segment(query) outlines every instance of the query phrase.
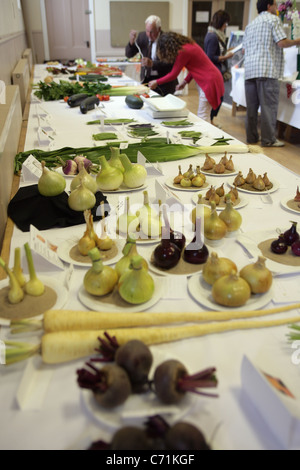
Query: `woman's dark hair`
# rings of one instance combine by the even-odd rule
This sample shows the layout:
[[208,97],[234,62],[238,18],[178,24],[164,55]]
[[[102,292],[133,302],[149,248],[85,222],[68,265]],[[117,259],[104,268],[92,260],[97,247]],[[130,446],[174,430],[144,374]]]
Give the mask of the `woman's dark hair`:
[[157,54],[160,60],[167,63],[173,63],[177,56],[179,51],[183,45],[187,44],[191,44],[195,42],[193,39],[174,32],[161,33],[158,39],[157,46]]
[[257,3],[257,10],[259,15],[260,13],[268,10],[268,5],[272,5],[274,4],[274,0],[258,0]]
[[230,16],[226,11],[222,10],[218,10],[213,16],[212,20],[211,21],[211,26],[215,28],[216,29],[221,29],[224,24],[230,22]]

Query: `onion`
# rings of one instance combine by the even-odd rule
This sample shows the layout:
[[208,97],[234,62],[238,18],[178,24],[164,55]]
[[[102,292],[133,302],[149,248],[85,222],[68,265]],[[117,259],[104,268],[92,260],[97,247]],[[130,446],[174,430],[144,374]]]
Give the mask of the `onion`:
[[136,214],[131,213],[130,210],[130,198],[126,196],[126,202],[125,206],[124,213],[119,216],[117,220],[117,229],[119,233],[127,234],[131,234],[131,236],[136,236],[137,231],[139,224],[139,219]]
[[231,197],[228,193],[225,197],[226,206],[224,210],[220,212],[219,216],[222,221],[226,224],[228,232],[232,232],[237,231],[240,227],[242,223],[242,217],[238,211],[233,208],[233,204],[231,200]]
[[183,258],[187,263],[196,264],[202,264],[206,262],[209,255],[208,250],[206,246],[203,242],[201,230],[201,226],[202,218],[197,216],[195,224],[195,235],[191,243],[187,245],[183,253]]
[[97,175],[96,179],[99,189],[103,191],[114,191],[119,188],[123,181],[123,174],[118,168],[110,166],[103,154],[99,159],[101,165],[101,169]]
[[79,172],[77,176],[72,180],[70,187],[71,191],[75,190],[80,185],[81,181],[83,181],[85,185],[85,187],[95,194],[98,190],[98,186],[96,181],[94,177],[89,174],[86,170],[83,162],[81,160],[79,163]]
[[[136,240],[133,239],[128,236],[124,247],[122,251],[123,256],[122,257],[115,265],[115,269],[119,277],[127,270],[130,269],[130,265],[132,257],[138,255],[139,255],[136,245]],[[143,258],[143,264],[146,270],[147,268],[148,270],[148,265],[147,261]]]
[[291,248],[291,249],[294,255],[299,256],[300,256],[300,240],[295,241],[292,245]]
[[179,261],[181,256],[181,252],[180,248],[170,241],[169,236],[169,231],[167,227],[162,227],[162,239],[160,243],[154,250],[153,255],[154,263],[159,267],[165,269],[169,269],[177,265]]
[[108,162],[111,166],[118,168],[123,174],[125,170],[123,165],[120,159],[120,151],[119,147],[112,147],[110,148],[111,152],[111,156]]
[[297,231],[297,222],[291,222],[292,224],[291,228],[288,230],[284,232],[284,239],[287,245],[290,246],[296,241],[300,239],[299,234]]
[[96,198],[94,194],[88,189],[85,187],[84,183],[81,183],[80,186],[70,193],[68,200],[68,204],[71,209],[75,211],[79,211],[85,212],[83,211],[91,209],[95,206],[96,202]]
[[259,256],[257,261],[244,267],[240,272],[240,276],[250,285],[251,291],[254,294],[262,294],[268,291],[272,285],[273,279],[272,274],[269,269],[265,265],[265,258],[260,256]]
[[115,270],[111,267],[103,264],[100,253],[97,247],[95,247],[88,253],[92,261],[92,266],[86,273],[84,277],[84,287],[87,292],[92,295],[97,296],[102,296],[112,292],[118,280],[118,276]]
[[121,276],[118,283],[118,289],[119,293],[123,300],[129,303],[134,304],[141,304],[146,302],[150,300],[154,293],[154,287],[155,289],[154,281],[152,277],[144,266],[143,264],[144,262],[142,257],[138,255],[132,257],[131,262],[130,269],[126,270]]
[[147,171],[143,165],[137,163],[135,164],[131,163],[131,162],[126,154],[120,154],[119,158],[120,158],[122,164],[125,170],[123,175],[124,179],[124,184],[129,188],[137,188],[141,186],[145,183],[147,176]]
[[210,216],[204,219],[204,231],[205,237],[209,240],[221,240],[226,235],[227,231],[227,227],[224,221],[220,219],[220,218],[217,213],[216,209],[216,205],[214,201],[212,201],[211,204],[211,212]]
[[46,168],[46,165],[44,161],[41,162],[42,168],[42,174],[38,182],[38,190],[41,195],[47,197],[53,197],[62,194],[66,187],[66,182],[64,177],[60,174],[55,171],[52,171]]
[[229,259],[223,257],[219,258],[218,254],[213,251],[204,266],[202,272],[202,277],[208,284],[213,285],[216,280],[223,276],[228,275],[233,272],[237,273],[238,269],[235,263]]
[[276,254],[284,254],[288,250],[288,246],[285,241],[284,236],[283,234],[280,234],[277,240],[276,238],[271,244],[271,251]]
[[251,295],[251,289],[247,281],[242,278],[236,273],[232,272],[231,274],[224,276],[220,278],[213,284],[212,291],[212,296],[216,303],[223,306],[230,307],[239,307],[244,305],[249,299]]

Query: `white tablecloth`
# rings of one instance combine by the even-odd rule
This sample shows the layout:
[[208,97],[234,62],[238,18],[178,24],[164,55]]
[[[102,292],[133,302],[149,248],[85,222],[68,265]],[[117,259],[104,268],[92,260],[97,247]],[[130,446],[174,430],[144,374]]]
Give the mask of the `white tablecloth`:
[[[267,373],[281,378],[296,396],[295,410],[299,401],[299,369],[291,361],[293,350],[287,342],[287,326],[262,329],[232,331],[150,347],[155,356],[179,358],[192,373],[210,366],[216,367],[219,384],[217,390],[220,397],[216,399],[196,396],[183,418],[200,427],[214,449],[248,450],[279,449],[283,447],[260,413],[247,397],[241,381],[241,366],[245,355]],[[31,362],[21,363],[8,367],[0,366],[0,410],[1,416],[0,449],[85,449],[95,439],[109,440],[114,430],[99,415],[93,416],[76,381],[76,370],[84,366],[85,359],[58,366],[44,366],[38,356]],[[283,209],[281,202],[293,197],[300,182],[300,176],[286,169],[262,154],[249,153],[233,155],[236,168],[246,174],[250,167],[258,174],[268,173],[270,179],[279,182],[279,189],[271,195],[273,203],[269,204],[258,195],[245,195],[249,203],[241,209],[243,234],[289,228],[292,220],[300,221],[300,216]],[[98,126],[88,126],[84,123],[95,118],[95,110],[83,116],[77,108],[70,109],[66,103],[48,102],[40,106],[51,115],[50,122],[57,131],[51,148],[93,146],[92,134],[100,131]],[[149,310],[153,312],[197,312],[207,309],[193,299],[188,290],[188,278],[166,277],[166,285],[162,298]],[[38,372],[37,379],[46,384],[36,400],[36,406],[20,409],[17,399],[25,367],[31,365]],[[133,117],[142,122],[153,122],[158,125],[161,120],[153,120],[146,110],[130,110],[125,103],[124,97],[118,97],[105,104],[104,110],[109,117]],[[216,248],[208,245],[209,249],[232,259],[240,268],[253,261],[245,249],[232,238],[227,238],[221,246]],[[82,284],[85,268],[75,267],[65,309],[86,310],[78,299],[78,290]],[[299,301],[299,275],[274,277],[274,292],[289,290],[291,295],[285,303]],[[178,173],[178,161],[161,163],[163,174],[159,176],[148,176],[147,189],[152,200],[155,193],[155,182],[159,180],[163,184]],[[56,246],[74,236],[83,234],[84,225],[62,229],[52,229],[41,233]],[[37,104],[33,104],[30,110],[25,150],[37,148]],[[195,122],[194,129],[215,137],[228,136],[224,131],[214,128],[190,113],[189,118]],[[39,274],[51,276],[63,284],[66,272],[42,263],[38,264]],[[28,241],[30,235],[15,228],[11,244],[11,263],[13,259],[14,248]],[[194,207],[191,192],[175,191],[188,212]],[[204,155],[180,161],[183,171],[191,164],[203,164]],[[135,191],[130,194],[130,204],[142,204],[142,191]],[[147,258],[154,245],[138,246],[139,253]],[[112,209],[117,206],[120,194],[107,194]],[[232,178],[216,176],[209,178],[215,186]],[[279,296],[264,307],[278,306],[282,301]],[[169,131],[171,137],[177,134],[176,130],[159,126],[162,133]],[[300,312],[295,310],[278,316],[296,316]],[[7,338],[8,330],[2,327],[0,339]],[[124,136],[125,128],[115,128],[120,137]],[[29,393],[34,396],[36,384]]]

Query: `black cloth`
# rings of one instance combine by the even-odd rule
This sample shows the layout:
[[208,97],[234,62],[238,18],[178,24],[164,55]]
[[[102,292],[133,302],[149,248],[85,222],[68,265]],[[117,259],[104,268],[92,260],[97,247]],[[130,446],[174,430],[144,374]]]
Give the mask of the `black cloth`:
[[[142,83],[147,83],[152,80],[155,80],[164,76],[168,74],[172,70],[173,64],[168,64],[160,61],[156,55],[151,71],[157,71],[157,74],[153,75],[144,67],[141,68],[141,79]],[[137,39],[137,43],[140,48],[142,53],[144,57],[149,57],[149,40],[145,32],[139,32]],[[177,79],[162,85],[158,86],[155,91],[163,96],[174,93],[178,81]],[[131,58],[135,56],[139,51],[135,44],[132,45],[128,42],[125,49],[125,54],[127,58]]]
[[[47,230],[56,227],[64,227],[73,226],[85,223],[83,212],[78,212],[69,208],[68,203],[68,195],[66,192],[54,197],[46,197],[41,195],[38,190],[38,185],[33,185],[20,188],[8,205],[7,214],[21,231],[26,232],[30,231],[30,225],[34,226],[39,230]],[[101,215],[96,215],[97,209],[102,200],[105,204],[105,216],[109,215],[110,209],[106,196],[99,191],[95,194],[96,198],[96,202],[95,206],[91,211],[95,221],[101,219]]]

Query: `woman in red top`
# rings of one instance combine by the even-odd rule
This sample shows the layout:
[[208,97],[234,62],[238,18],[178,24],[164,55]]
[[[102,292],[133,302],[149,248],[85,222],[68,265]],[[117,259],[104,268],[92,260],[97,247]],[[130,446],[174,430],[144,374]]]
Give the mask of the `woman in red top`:
[[180,73],[183,68],[187,69],[188,73],[187,77],[176,87],[176,90],[181,90],[194,78],[199,91],[199,103],[198,116],[210,122],[210,115],[211,109],[218,109],[225,91],[223,78],[221,73],[218,69],[207,56],[201,47],[192,39],[174,32],[160,34],[157,46],[157,53],[160,60],[170,63],[175,62],[171,72],[161,78],[152,81],[148,84],[151,89],[175,79]]

